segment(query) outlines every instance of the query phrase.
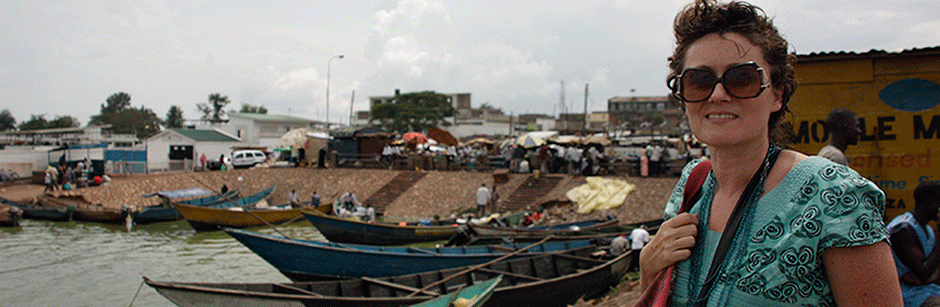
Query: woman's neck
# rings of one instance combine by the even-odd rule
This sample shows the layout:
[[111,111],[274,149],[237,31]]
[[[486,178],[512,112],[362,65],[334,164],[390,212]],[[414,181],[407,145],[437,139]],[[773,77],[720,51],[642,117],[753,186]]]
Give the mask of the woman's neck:
[[764,162],[768,152],[769,142],[763,142],[754,144],[747,146],[738,146],[726,148],[714,148],[711,153],[713,168],[719,187],[723,189],[727,188],[731,191],[743,190],[748,184],[752,177]]

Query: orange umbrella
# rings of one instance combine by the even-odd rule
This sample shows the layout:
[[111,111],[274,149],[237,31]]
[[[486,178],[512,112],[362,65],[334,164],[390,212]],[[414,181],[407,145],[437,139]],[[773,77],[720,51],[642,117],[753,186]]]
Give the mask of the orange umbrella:
[[402,140],[406,142],[407,143],[426,143],[428,140],[427,136],[419,132],[407,132],[402,136]]

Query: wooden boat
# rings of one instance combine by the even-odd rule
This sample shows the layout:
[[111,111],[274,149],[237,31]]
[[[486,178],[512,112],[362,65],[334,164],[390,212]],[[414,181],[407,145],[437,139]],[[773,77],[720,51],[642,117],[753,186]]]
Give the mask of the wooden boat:
[[399,245],[446,240],[455,235],[457,230],[457,226],[402,226],[380,223],[367,223],[328,215],[309,210],[304,210],[303,214],[327,239],[333,242],[374,245]]
[[0,227],[15,227],[19,226],[19,222],[21,218],[22,214],[22,210],[17,207],[5,204],[0,203]]
[[490,297],[498,284],[502,281],[503,275],[499,276],[462,289],[458,292],[440,296],[440,297],[418,304],[413,305],[410,307],[447,307],[451,306],[474,307],[481,307]]
[[238,198],[240,194],[241,188],[229,191],[220,195],[218,194],[199,198],[186,200],[176,201],[176,202],[185,204],[190,205],[198,205],[207,206],[222,202],[229,200],[233,200]]
[[71,221],[73,218],[74,208],[66,208],[47,206],[43,206],[39,204],[27,204],[18,202],[3,198],[0,198],[0,203],[1,203],[19,208],[22,212],[21,216],[22,218],[38,220],[63,221]]
[[288,206],[271,206],[261,209],[252,207],[250,204],[244,207],[228,207],[224,208],[193,206],[181,204],[172,204],[178,209],[180,213],[196,231],[212,231],[221,229],[222,227],[239,228],[261,226],[265,225],[262,219],[268,223],[279,223],[303,218],[300,210],[309,210],[315,212],[328,212],[333,209],[331,204],[322,204],[316,208],[291,208]]
[[[299,281],[363,277],[380,277],[402,275],[484,263],[501,257],[510,252],[527,247],[527,244],[511,244],[492,246],[481,245],[477,246],[426,248],[408,247],[393,247],[349,244],[292,239],[236,229],[224,229],[224,231],[247,247],[292,280]],[[572,241],[547,242],[529,248],[513,257],[525,257],[547,253],[559,252],[576,249],[597,249],[589,240]]]
[[221,203],[227,200],[235,200],[240,193],[241,189],[230,191],[222,195],[213,195],[190,199],[176,201],[172,201],[173,198],[191,197],[200,193],[213,193],[212,191],[200,189],[185,189],[187,190],[165,191],[143,195],[146,197],[160,196],[162,201],[159,205],[145,207],[131,213],[136,224],[144,224],[179,220],[183,217],[176,208],[170,202],[175,202],[197,206],[209,206]]
[[566,253],[552,254],[502,261],[490,264],[471,267],[457,268],[392,277],[374,278],[365,277],[345,280],[291,283],[203,283],[154,281],[144,276],[144,281],[169,300],[180,306],[345,306],[408,306],[457,291],[461,287],[469,286],[500,275],[505,276],[493,292],[485,306],[566,306],[583,297],[592,298],[607,291],[608,287],[620,281],[629,268],[631,256],[627,253],[607,261],[591,258],[588,251],[574,251]]
[[[659,227],[662,223],[664,219],[656,219],[654,220],[625,224],[619,224],[575,232],[562,232],[550,233],[555,237],[550,240],[590,240],[600,238],[607,238],[620,235],[629,235],[633,229],[643,226],[645,226],[650,234],[655,234]],[[512,242],[516,243],[535,242],[545,238],[546,233],[527,233],[508,235],[480,235],[473,232],[469,228],[464,228],[458,229],[458,234],[453,237],[443,244],[447,246],[478,245],[483,244],[499,244],[503,242]]]
[[126,216],[128,215],[128,210],[108,207],[98,204],[90,204],[79,198],[74,196],[56,197],[49,195],[40,195],[38,198],[39,202],[44,206],[63,208],[69,210],[74,210],[73,216],[76,220],[94,222],[117,224],[124,224]]
[[[218,208],[235,207],[244,207],[252,205],[259,202],[264,199],[268,197],[275,190],[275,186],[273,186],[254,194],[245,197],[225,200],[207,205],[210,207]],[[184,203],[184,205],[190,205],[185,203]]]
[[584,231],[589,231],[615,225],[620,222],[616,219],[594,219],[584,221],[560,224],[529,227],[505,227],[486,225],[481,225],[467,224],[476,234],[484,236],[500,236],[526,234],[551,234],[555,235],[567,233],[574,233]]

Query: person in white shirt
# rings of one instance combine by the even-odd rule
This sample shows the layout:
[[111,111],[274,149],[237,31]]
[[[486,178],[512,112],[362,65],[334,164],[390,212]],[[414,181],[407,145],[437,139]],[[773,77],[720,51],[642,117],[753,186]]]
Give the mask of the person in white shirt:
[[643,248],[650,240],[650,236],[644,224],[638,228],[636,228],[631,232],[630,236],[631,246],[633,261],[631,261],[631,266],[630,270],[637,269],[639,268],[639,257],[640,253]]
[[529,161],[524,159],[524,160],[521,161],[519,165],[519,173],[529,173],[530,171],[530,165]]
[[294,208],[298,208],[299,206],[299,199],[298,195],[295,190],[291,190],[291,191],[288,197],[289,198],[288,200],[290,207]]
[[478,189],[476,193],[477,217],[481,217],[485,215],[486,207],[491,197],[491,193],[484,183]]

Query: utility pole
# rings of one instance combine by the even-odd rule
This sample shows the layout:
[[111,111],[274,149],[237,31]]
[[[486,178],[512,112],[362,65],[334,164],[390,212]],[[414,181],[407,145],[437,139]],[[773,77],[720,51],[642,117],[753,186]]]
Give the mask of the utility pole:
[[353,109],[355,93],[355,90],[353,90],[351,96],[350,104],[349,121],[349,126],[352,126],[353,116]]
[[584,105],[584,117],[582,130],[587,130],[587,118],[588,112],[587,114],[588,98],[588,85],[586,82],[585,86]]
[[[561,119],[561,115],[567,113],[567,110],[565,102],[564,82],[563,78],[560,83],[560,93],[559,110],[559,119]],[[569,129],[568,125],[568,121],[569,121],[568,115],[565,115],[565,130]]]

